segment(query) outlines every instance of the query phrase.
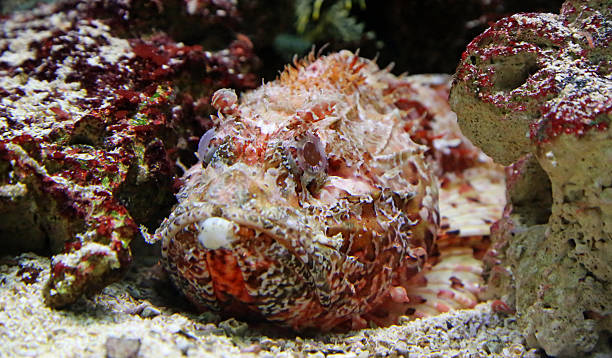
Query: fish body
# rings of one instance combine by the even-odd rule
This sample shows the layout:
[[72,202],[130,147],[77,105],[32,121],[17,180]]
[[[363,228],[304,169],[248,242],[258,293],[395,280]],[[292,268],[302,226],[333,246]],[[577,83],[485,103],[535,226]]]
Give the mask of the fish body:
[[407,89],[396,77],[372,62],[347,51],[316,58],[312,56],[286,68],[278,79],[242,96],[240,102],[232,90],[219,90],[212,99],[218,111],[214,127],[203,136],[198,151],[199,162],[186,172],[183,187],[177,196],[179,202],[155,234],[162,240],[162,260],[174,283],[198,308],[217,310],[229,315],[254,319],[262,318],[301,331],[363,328],[373,323],[379,325],[392,324],[411,307],[410,290],[423,281],[422,271],[434,249],[439,232],[438,181],[443,167],[426,141],[415,142],[415,135],[424,126],[415,124],[414,109],[401,100]]

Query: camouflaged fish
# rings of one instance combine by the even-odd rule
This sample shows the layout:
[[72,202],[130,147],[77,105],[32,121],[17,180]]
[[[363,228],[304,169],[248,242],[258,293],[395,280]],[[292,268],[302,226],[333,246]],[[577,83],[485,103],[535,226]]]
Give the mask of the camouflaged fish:
[[[242,96],[240,104],[233,90],[219,90],[211,100],[218,111],[214,128],[203,135],[198,151],[199,162],[186,172],[176,207],[154,235],[162,241],[162,260],[174,283],[196,307],[252,320],[260,318],[299,330],[340,330],[395,323],[400,316],[408,314],[419,316],[476,304],[481,268],[469,244],[453,242],[452,237],[475,237],[476,247],[503,206],[503,191],[494,193],[501,200],[487,200],[484,194],[503,188],[503,178],[492,179],[499,171],[460,135],[446,103],[447,81],[410,80],[395,76],[353,53],[345,51],[322,57],[311,56],[287,68],[278,79]],[[439,188],[450,212],[457,209],[453,201],[473,206],[468,211],[481,210],[482,215],[453,221],[445,216],[441,221],[438,203]],[[484,188],[474,188],[472,178],[485,178]],[[450,244],[442,249],[435,248],[437,238]],[[468,226],[466,235],[461,233],[463,223]]]

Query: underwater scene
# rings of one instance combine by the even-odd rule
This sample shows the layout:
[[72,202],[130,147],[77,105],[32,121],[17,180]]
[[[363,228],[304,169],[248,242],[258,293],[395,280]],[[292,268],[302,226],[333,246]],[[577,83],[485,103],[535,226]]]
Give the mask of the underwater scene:
[[359,0],[2,0],[0,8],[0,357],[551,357],[612,357],[612,6],[609,0],[467,0],[463,1]]

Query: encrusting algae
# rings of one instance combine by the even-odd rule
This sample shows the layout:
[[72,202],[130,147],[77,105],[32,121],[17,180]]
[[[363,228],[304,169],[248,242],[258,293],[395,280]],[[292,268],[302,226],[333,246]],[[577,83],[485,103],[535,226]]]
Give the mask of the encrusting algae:
[[509,204],[503,218],[492,229],[492,248],[496,253],[488,282],[489,292],[505,301],[515,310],[518,324],[529,345],[543,348],[548,355],[558,357],[597,356],[610,356],[612,324],[612,131],[612,4],[609,0],[567,0],[558,14],[532,13],[515,14],[499,21],[469,43],[458,66],[449,101],[465,134],[497,162],[508,166],[507,175]]
[[179,14],[170,9],[183,8],[187,5],[181,0],[164,1],[165,9],[143,6],[140,2],[67,0],[39,6],[32,10],[3,16],[0,22],[0,254],[34,251],[52,256],[49,278],[43,290],[44,302],[51,307],[68,307],[84,295],[97,294],[110,284],[123,278],[132,261],[132,250],[142,253],[133,244],[141,239],[139,227],[156,228],[175,202],[176,161],[189,158],[197,145],[197,136],[208,127],[207,118],[211,110],[208,100],[217,89],[228,86],[241,90],[255,87],[256,81],[251,69],[257,61],[251,41],[244,36],[226,36],[227,43],[215,42],[216,51],[205,45],[186,46],[172,36],[157,35],[164,21],[191,25],[188,30],[210,36],[207,30],[212,22],[231,35],[229,17],[237,17],[234,5],[221,1],[198,7],[202,13],[208,7],[209,16]]
[[473,255],[481,253],[492,222],[502,215],[504,182],[502,171],[461,135],[447,104],[448,78],[420,76],[398,77],[351,52],[344,51],[315,59],[314,54],[286,69],[277,80],[244,95],[239,102],[233,90],[218,90],[212,101],[218,112],[214,127],[200,139],[199,162],[186,172],[176,207],[155,234],[155,239],[162,240],[162,260],[171,277],[188,299],[201,309],[211,309],[248,319],[262,318],[299,330],[340,330],[395,323],[401,315],[423,316],[453,308],[474,307],[480,289],[482,265]]

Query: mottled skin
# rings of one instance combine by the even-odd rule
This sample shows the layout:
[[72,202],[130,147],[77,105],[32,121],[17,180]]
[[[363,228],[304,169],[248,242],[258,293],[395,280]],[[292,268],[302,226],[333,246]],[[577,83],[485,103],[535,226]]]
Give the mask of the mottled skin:
[[[325,330],[336,326],[363,327],[374,309],[390,298],[389,290],[397,287],[401,292],[404,281],[422,266],[433,243],[438,223],[436,186],[424,160],[424,147],[415,144],[405,131],[395,130],[401,118],[391,95],[381,95],[387,87],[370,67],[375,65],[348,52],[342,52],[288,69],[276,80],[245,96],[238,108],[231,108],[231,94],[226,102],[217,96],[221,116],[205,160],[189,170],[175,210],[158,232],[163,238],[163,259],[174,280],[197,305],[211,307],[235,314],[255,312],[272,321],[280,321],[297,330],[314,327]],[[237,239],[229,246],[209,251],[197,239],[198,222],[210,217],[222,217],[234,223]]]
[[[478,284],[462,284],[464,278],[479,275],[480,266],[472,261],[471,248],[459,252],[448,250],[439,254],[454,256],[457,261],[427,275],[419,274],[432,251],[439,226],[437,173],[442,174],[445,160],[457,154],[440,143],[434,151],[434,138],[424,105],[408,99],[419,89],[351,53],[344,51],[314,60],[313,56],[286,69],[277,80],[243,96],[239,104],[232,90],[219,90],[213,98],[213,104],[219,111],[216,127],[203,136],[198,154],[201,160],[185,174],[185,185],[178,195],[178,204],[155,234],[162,240],[162,259],[174,282],[194,304],[203,309],[212,309],[244,318],[262,317],[297,330],[315,329],[320,330],[362,328],[371,324],[386,325],[397,322],[399,315],[415,312],[414,305],[427,302],[433,310],[444,311],[454,307],[471,307],[477,302],[472,294],[462,295],[455,288],[476,292]],[[451,147],[460,149],[465,162],[477,160],[479,154],[454,136]],[[210,222],[227,224],[229,228],[221,243],[210,241]],[[446,222],[446,229],[458,234],[454,224]],[[453,300],[447,304],[438,302],[436,296]],[[438,287],[421,287],[432,279]],[[410,137],[432,146],[417,145]],[[436,139],[453,137],[438,133]],[[420,286],[422,291],[409,291]]]

